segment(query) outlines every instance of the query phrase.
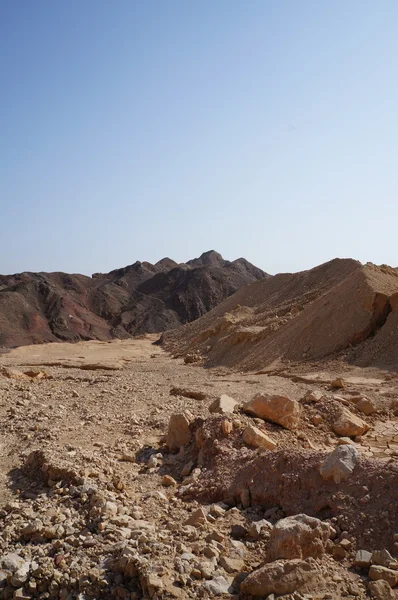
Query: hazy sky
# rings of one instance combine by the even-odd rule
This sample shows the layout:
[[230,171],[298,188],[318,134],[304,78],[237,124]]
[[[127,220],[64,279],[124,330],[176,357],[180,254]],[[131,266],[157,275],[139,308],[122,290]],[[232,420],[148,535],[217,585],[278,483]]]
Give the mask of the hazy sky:
[[90,273],[119,267],[140,260],[156,261],[166,255],[180,262],[214,248],[230,260],[242,255],[270,273],[305,269],[337,256],[398,266],[398,2],[394,0],[201,0],[196,2],[187,0],[1,0],[0,5],[0,273],[30,270],[59,270]]

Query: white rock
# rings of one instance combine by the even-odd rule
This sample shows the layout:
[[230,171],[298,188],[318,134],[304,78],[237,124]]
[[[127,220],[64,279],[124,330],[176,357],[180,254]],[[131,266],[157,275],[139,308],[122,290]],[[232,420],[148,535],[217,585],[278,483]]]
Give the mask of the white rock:
[[354,470],[359,458],[358,450],[352,445],[340,445],[333,450],[325,459],[320,468],[320,474],[324,480],[332,480],[337,484],[347,480],[351,475]]

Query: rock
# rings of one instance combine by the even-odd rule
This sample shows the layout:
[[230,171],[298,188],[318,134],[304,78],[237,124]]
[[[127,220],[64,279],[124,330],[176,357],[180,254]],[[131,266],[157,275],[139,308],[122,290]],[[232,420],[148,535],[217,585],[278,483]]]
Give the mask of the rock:
[[383,580],[377,580],[379,581],[370,582],[368,585],[368,590],[372,599],[373,600],[394,600],[394,594],[389,583]]
[[394,570],[381,566],[376,565],[372,565],[369,570],[368,575],[370,579],[374,581],[381,580],[386,581],[391,587],[395,587],[398,583],[398,571]]
[[312,402],[316,403],[320,401],[324,396],[324,393],[318,390],[310,390],[304,395],[303,400],[307,402]]
[[15,591],[13,597],[16,600],[31,600],[32,596],[32,595],[24,591],[24,590],[22,587],[16,590]]
[[214,517],[216,518],[224,516],[227,508],[224,504],[225,508],[219,504],[212,504],[210,508],[210,514]]
[[306,593],[316,589],[318,591],[324,587],[324,581],[320,570],[315,561],[306,561],[298,559],[284,561],[279,561],[268,563],[251,573],[242,583],[240,588],[242,593],[263,598],[270,594],[289,594],[295,592],[301,592]]
[[162,478],[162,485],[166,487],[176,486],[177,484],[177,482],[172,476],[168,475],[164,475]]
[[186,412],[173,414],[170,416],[167,438],[167,445],[170,450],[177,450],[187,444],[191,441],[191,433],[189,425],[193,419],[192,414],[188,411],[184,411]]
[[223,422],[222,420],[221,427],[222,433],[227,436],[231,434],[233,430],[233,423],[229,420],[224,420]]
[[361,436],[369,430],[369,425],[364,421],[352,413],[347,409],[343,408],[338,419],[333,424],[332,429],[337,435],[350,437]]
[[4,571],[5,570],[0,570],[0,589],[6,585],[7,583],[8,576],[8,572]]
[[279,520],[271,531],[267,555],[267,560],[271,561],[282,558],[289,559],[316,557],[321,556],[325,551],[326,542],[330,537],[330,528],[328,524],[324,523],[318,519],[302,514],[289,517]]
[[342,437],[337,439],[337,445],[352,445],[355,443],[351,438],[347,437]]
[[248,534],[248,530],[243,525],[237,524],[233,524],[231,528],[231,536],[234,538],[240,539],[244,538]]
[[325,480],[332,480],[338,484],[349,479],[359,459],[359,454],[354,445],[340,445],[333,450],[325,459],[320,468],[321,477]]
[[154,468],[158,466],[158,459],[153,455],[152,455],[147,462],[146,466],[149,468]]
[[321,415],[317,414],[315,415],[314,415],[312,420],[314,425],[316,426],[322,423],[323,419]]
[[330,384],[333,389],[341,389],[345,388],[345,381],[342,379],[344,378],[337,378],[330,382],[332,383]]
[[226,573],[232,573],[239,572],[243,569],[244,565],[244,560],[241,558],[236,558],[224,556],[221,556],[219,562],[220,566],[225,569]]
[[258,428],[253,426],[254,425],[250,425],[243,431],[243,440],[247,445],[252,446],[256,448],[265,448],[270,450],[274,450],[277,445],[274,441]]
[[264,519],[258,521],[252,522],[249,529],[249,537],[253,538],[255,541],[266,534],[269,534],[273,527],[272,523]]
[[199,400],[203,400],[207,398],[206,394],[200,391],[187,389],[185,388],[172,387],[170,391],[170,395],[176,396],[180,396],[192,399]]
[[356,403],[356,408],[361,412],[366,415],[370,415],[377,411],[377,407],[373,401],[365,397],[364,397]]
[[24,585],[28,579],[30,568],[30,562],[25,562],[10,576],[10,582],[12,586],[17,588]]
[[190,516],[184,523],[184,525],[188,525],[196,527],[205,524],[207,521],[207,517],[205,511],[201,508],[200,508],[190,515]]
[[223,576],[217,576],[203,584],[203,588],[212,595],[216,596],[219,595],[229,594],[230,584]]
[[293,430],[298,427],[300,414],[300,406],[298,402],[284,396],[260,393],[255,395],[252,399],[243,406],[243,411],[251,415],[270,421],[274,422],[288,429]]
[[194,467],[195,464],[194,461],[189,461],[189,462],[185,464],[181,472],[181,474],[183,477],[187,477],[191,472]]
[[391,555],[386,549],[382,549],[382,550],[373,551],[371,557],[371,562],[372,564],[386,567],[390,567],[391,564],[395,562],[393,557]]
[[201,356],[199,354],[193,353],[188,353],[184,358],[184,363],[187,364],[195,363],[200,361],[201,360]]
[[9,553],[0,557],[0,568],[1,568],[12,573],[16,572],[20,568],[25,564],[25,560],[21,557],[15,553]]
[[371,563],[372,554],[370,552],[363,550],[358,550],[356,553],[355,559],[353,565],[357,567],[366,569],[370,567]]
[[339,544],[334,544],[332,547],[332,555],[337,559],[341,559],[346,557],[347,556],[347,552],[345,548]]
[[209,412],[212,413],[223,414],[227,414],[234,413],[235,408],[239,403],[231,397],[227,395],[223,394],[212,403],[209,407]]

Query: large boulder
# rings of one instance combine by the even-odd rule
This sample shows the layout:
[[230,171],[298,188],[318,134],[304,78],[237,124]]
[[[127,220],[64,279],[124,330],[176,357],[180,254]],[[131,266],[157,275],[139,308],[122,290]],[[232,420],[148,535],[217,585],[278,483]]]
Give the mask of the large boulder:
[[266,598],[269,594],[289,594],[295,592],[301,592],[306,593],[315,590],[320,591],[324,586],[322,574],[316,562],[312,560],[306,561],[298,559],[286,561],[279,561],[266,564],[253,572],[242,582],[240,589],[243,594],[247,594],[256,597]]
[[246,444],[255,448],[263,448],[271,450],[275,449],[277,445],[276,442],[259,429],[250,424],[243,432],[243,440]]
[[368,585],[368,590],[372,599],[373,600],[394,600],[395,596],[393,591],[390,585],[386,581],[382,580],[371,582]]
[[315,557],[321,556],[325,551],[325,545],[330,536],[330,530],[329,525],[313,517],[303,514],[288,517],[278,521],[272,530],[268,547],[267,560],[272,561],[278,559],[289,559]]
[[344,481],[348,480],[354,470],[359,458],[359,454],[354,445],[338,445],[326,458],[320,468],[320,474],[324,480],[332,480],[338,484]]
[[188,411],[172,414],[170,417],[167,438],[167,445],[170,450],[177,450],[190,442],[192,437],[190,429],[190,424],[193,419],[193,415]]
[[339,417],[333,424],[332,428],[334,432],[338,435],[342,436],[351,437],[360,436],[367,432],[370,428],[368,424],[360,418],[352,413],[347,409],[342,409]]
[[398,571],[386,567],[375,565],[370,566],[369,573],[368,572],[369,579],[375,581],[382,580],[388,583],[390,587],[394,587],[398,585]]
[[276,423],[288,429],[293,430],[298,427],[300,414],[300,406],[297,401],[284,396],[261,393],[255,395],[252,399],[243,406],[243,411],[249,414],[262,419]]

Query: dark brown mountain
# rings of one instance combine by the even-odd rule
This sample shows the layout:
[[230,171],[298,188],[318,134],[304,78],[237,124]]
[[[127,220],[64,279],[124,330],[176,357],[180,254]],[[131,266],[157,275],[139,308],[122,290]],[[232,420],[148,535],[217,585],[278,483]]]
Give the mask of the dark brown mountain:
[[138,262],[106,274],[96,273],[91,277],[77,274],[55,273],[24,273],[0,277],[0,345],[6,347],[55,341],[73,341],[94,339],[105,340],[115,338],[124,338],[143,333],[162,332],[198,318],[244,286],[268,275],[242,258],[231,262],[224,260],[220,254],[210,251],[197,258],[180,265],[166,257],[155,264]]

